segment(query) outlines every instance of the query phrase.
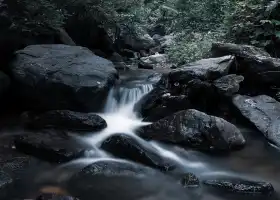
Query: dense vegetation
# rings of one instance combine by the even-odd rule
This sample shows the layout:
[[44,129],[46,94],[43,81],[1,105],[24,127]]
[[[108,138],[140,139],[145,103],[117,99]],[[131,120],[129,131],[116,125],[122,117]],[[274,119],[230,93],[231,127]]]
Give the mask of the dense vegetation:
[[142,34],[143,31],[152,34],[156,33],[164,35],[175,34],[177,41],[168,47],[167,51],[171,59],[176,63],[183,63],[195,60],[206,56],[213,41],[231,41],[251,44],[267,48],[275,56],[279,55],[275,49],[275,44],[279,43],[280,33],[280,10],[278,5],[278,1],[258,0],[66,0],[12,0],[13,7],[15,11],[13,17],[14,27],[29,32],[44,31],[43,27],[50,27],[54,28],[61,27],[69,17],[75,15],[82,19],[94,19],[100,26],[105,27],[111,38],[115,40],[124,29],[131,32],[131,34]]

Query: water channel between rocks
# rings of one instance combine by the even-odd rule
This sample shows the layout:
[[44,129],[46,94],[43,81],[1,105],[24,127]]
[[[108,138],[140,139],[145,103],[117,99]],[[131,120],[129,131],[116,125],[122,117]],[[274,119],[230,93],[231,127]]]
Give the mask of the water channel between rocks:
[[[158,151],[161,156],[171,160],[184,171],[193,173],[201,180],[211,177],[235,177],[259,181],[266,181],[272,183],[277,195],[267,196],[236,194],[227,194],[219,193],[207,190],[202,186],[197,189],[191,189],[197,194],[196,199],[207,200],[215,200],[238,199],[243,200],[258,199],[262,200],[279,199],[277,193],[280,193],[280,175],[279,166],[280,168],[279,152],[271,146],[264,140],[262,135],[255,131],[247,128],[239,127],[247,141],[246,147],[242,150],[233,152],[229,155],[212,155],[188,149],[184,149],[178,146],[165,144],[152,141],[146,141],[135,134],[136,129],[142,126],[150,124],[148,122],[144,122],[136,114],[133,110],[134,105],[141,97],[149,92],[153,89],[152,83],[144,82],[140,80],[131,81],[127,80],[118,87],[110,90],[105,107],[103,112],[98,114],[107,121],[107,128],[99,132],[84,136],[73,135],[75,139],[89,145],[94,146],[98,155],[97,158],[91,158],[91,152],[88,153],[87,157],[73,161],[57,167],[45,171],[41,170],[30,172],[28,176],[32,181],[34,176],[35,183],[53,179],[57,179],[56,182],[60,179],[68,179],[63,176],[68,176],[69,169],[80,169],[92,163],[102,160],[120,160],[112,156],[99,148],[101,144],[109,137],[121,133],[135,138],[140,144],[149,145]],[[133,188],[136,190],[141,190],[141,188]],[[100,192],[102,192],[102,186],[100,186]],[[41,171],[37,175],[36,171]],[[175,199],[180,199],[179,195]],[[111,183],[108,181],[109,188]],[[29,184],[33,184],[31,180]],[[120,179],[120,185],[122,184]]]

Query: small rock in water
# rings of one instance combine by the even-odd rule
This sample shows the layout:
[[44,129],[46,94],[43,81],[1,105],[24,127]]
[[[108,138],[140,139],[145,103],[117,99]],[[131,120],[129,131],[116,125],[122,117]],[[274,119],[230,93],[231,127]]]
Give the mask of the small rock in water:
[[124,134],[119,134],[121,135],[115,135],[110,137],[105,141],[102,143],[101,148],[107,151],[115,156],[125,159],[127,159],[144,164],[145,165],[159,169],[165,171],[169,171],[174,169],[175,167],[171,160],[168,159],[163,157],[156,149],[151,146],[149,146],[149,143],[142,143],[135,138],[132,137]]
[[181,179],[180,182],[183,187],[198,187],[199,185],[199,180],[195,175],[191,173],[189,173],[185,174]]
[[272,184],[265,182],[259,182],[243,180],[207,180],[203,182],[204,184],[215,188],[224,190],[229,192],[242,193],[265,194],[270,194],[274,192],[274,188],[273,188]]
[[23,113],[22,118],[22,120],[25,126],[29,128],[52,128],[69,130],[78,131],[98,131],[104,129],[107,125],[105,120],[103,119],[98,115],[91,113],[85,113],[75,112],[67,110],[52,110],[54,111],[49,111],[44,113],[36,114],[37,113],[27,112]]

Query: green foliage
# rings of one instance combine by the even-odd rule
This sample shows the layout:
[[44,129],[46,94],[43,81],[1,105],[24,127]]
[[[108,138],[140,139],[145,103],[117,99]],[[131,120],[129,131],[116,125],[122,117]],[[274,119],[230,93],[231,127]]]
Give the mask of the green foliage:
[[66,17],[66,13],[61,9],[57,8],[55,4],[54,4],[48,0],[9,0],[8,3],[10,17],[13,23],[12,28],[19,31],[32,33],[35,34],[42,33],[46,33],[51,30],[48,28],[58,28],[62,26]]

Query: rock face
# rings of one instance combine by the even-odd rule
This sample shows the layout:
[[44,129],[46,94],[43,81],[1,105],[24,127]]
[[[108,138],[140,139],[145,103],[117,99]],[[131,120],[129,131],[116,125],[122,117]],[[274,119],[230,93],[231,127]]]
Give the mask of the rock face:
[[27,112],[22,115],[23,122],[26,127],[33,128],[40,128],[38,129],[47,128],[51,128],[68,130],[77,131],[99,131],[107,127],[106,121],[104,119],[97,115],[92,113],[85,113],[75,112],[67,110],[55,110],[39,114],[36,114],[31,112]]
[[14,141],[16,149],[24,153],[32,155],[46,161],[53,162],[61,163],[63,162],[67,162],[73,159],[81,157],[87,152],[93,150],[92,148],[88,148],[84,146],[78,144],[71,140],[71,138],[66,134],[52,130],[47,130],[49,131],[32,132],[16,137]]
[[29,107],[35,109],[51,110],[68,109],[78,111],[98,111],[108,91],[114,83],[118,76],[113,64],[109,61],[93,54],[88,49],[78,46],[56,45],[33,45],[17,52],[15,59],[12,63],[12,75],[15,82],[15,87],[21,100]]
[[178,112],[170,116],[164,118],[158,121],[139,130],[139,135],[145,138],[150,139],[158,140],[188,146],[202,150],[215,150],[219,151],[236,149],[244,146],[245,140],[243,136],[236,126],[220,118],[213,116],[208,115],[202,112],[195,110],[191,109]]
[[239,75],[234,74],[230,74],[222,77],[214,81],[214,84],[216,88],[217,88],[219,93],[226,96],[231,96],[239,91],[240,85],[240,84],[244,79],[244,77]]
[[264,135],[267,139],[279,147],[280,147],[280,136],[279,127],[280,103],[274,99],[270,97],[265,95],[261,95],[253,97],[237,95],[233,99],[233,104],[240,110],[241,114],[253,123]]
[[117,157],[130,160],[137,162],[139,162],[145,165],[159,169],[164,171],[168,171],[173,170],[175,166],[171,163],[171,161],[167,159],[160,155],[158,151],[151,146],[145,143],[142,143],[130,136],[122,134],[118,135],[116,135],[109,137],[106,141],[105,140],[101,146],[102,149],[108,152]]
[[207,180],[203,182],[206,185],[222,190],[230,192],[239,193],[244,193],[263,194],[270,194],[275,191],[274,190],[273,186],[269,183],[263,182],[258,182],[242,180]]
[[169,74],[169,81],[172,83],[178,82],[179,83],[186,83],[191,80],[197,78],[203,80],[214,80],[223,76],[227,75],[231,66],[233,63],[234,57],[232,56],[223,56],[223,57],[204,59],[200,60],[196,62],[185,65],[177,69],[172,70]]

